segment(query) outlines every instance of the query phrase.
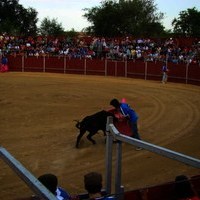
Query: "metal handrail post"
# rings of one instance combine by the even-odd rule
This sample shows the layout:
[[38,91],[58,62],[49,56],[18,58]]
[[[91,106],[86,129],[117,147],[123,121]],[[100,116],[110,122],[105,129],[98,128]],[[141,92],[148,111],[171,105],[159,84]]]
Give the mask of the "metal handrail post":
[[116,165],[115,174],[115,194],[117,194],[117,199],[122,199],[121,190],[121,179],[122,163],[122,143],[121,141],[117,141],[116,150],[116,163],[115,167]]
[[112,137],[113,137],[109,130],[109,124],[112,123],[113,120],[112,117],[108,117],[107,119],[106,132],[106,166],[105,183],[106,192],[109,194],[111,193],[111,189],[112,175],[112,151],[113,141]]

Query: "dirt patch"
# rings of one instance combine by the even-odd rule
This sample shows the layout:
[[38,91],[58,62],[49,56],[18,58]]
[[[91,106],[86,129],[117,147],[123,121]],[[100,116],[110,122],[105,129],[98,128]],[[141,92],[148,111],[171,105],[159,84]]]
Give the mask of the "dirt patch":
[[[80,149],[75,149],[75,143],[78,130],[76,129],[74,120],[81,119],[85,116],[92,114],[103,109],[110,109],[109,102],[114,97],[121,99],[125,97],[130,105],[136,110],[139,115],[139,128],[141,136],[145,141],[183,153],[200,159],[200,150],[199,146],[200,136],[200,87],[191,85],[170,83],[166,84],[162,84],[158,81],[148,81],[122,78],[42,73],[5,73],[0,75],[0,144],[4,147],[29,170],[37,177],[42,174],[49,172],[58,175],[60,185],[72,194],[85,192],[83,185],[83,175],[88,172],[95,171],[105,174],[105,146],[103,134],[99,133],[94,137],[97,143],[96,145],[92,145],[84,136],[81,141]],[[123,144],[122,175],[122,182],[126,191],[130,190],[162,183],[173,180],[176,175],[185,174],[189,176],[199,174],[199,170],[181,163],[157,155],[144,150],[139,152],[133,147],[127,144]],[[0,184],[1,186],[0,199],[12,199],[26,197],[33,193],[15,173],[0,159]]]

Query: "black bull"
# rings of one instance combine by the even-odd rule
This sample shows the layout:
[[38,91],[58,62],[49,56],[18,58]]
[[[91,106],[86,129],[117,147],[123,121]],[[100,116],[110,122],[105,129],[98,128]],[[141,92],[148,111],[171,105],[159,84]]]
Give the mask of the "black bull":
[[89,132],[88,136],[87,134],[87,139],[93,143],[93,144],[97,144],[96,143],[94,139],[92,139],[92,136],[98,132],[100,130],[102,130],[105,136],[106,134],[106,128],[107,118],[108,116],[112,116],[115,121],[116,119],[113,113],[103,110],[101,111],[89,116],[87,116],[80,122],[78,121],[76,125],[76,126],[80,131],[79,135],[77,136],[76,147],[77,149],[79,146],[79,144],[82,137],[86,132]]

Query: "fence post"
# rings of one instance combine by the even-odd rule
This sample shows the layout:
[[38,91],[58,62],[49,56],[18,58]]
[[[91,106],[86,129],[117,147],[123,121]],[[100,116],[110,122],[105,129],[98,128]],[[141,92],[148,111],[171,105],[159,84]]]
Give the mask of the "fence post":
[[66,73],[66,56],[64,56],[64,73]]
[[117,199],[122,199],[123,195],[121,193],[122,189],[121,188],[121,176],[122,166],[121,168],[122,164],[121,165],[122,161],[121,163],[122,159],[122,143],[121,141],[117,141],[116,152],[116,162],[115,167],[116,165],[115,178],[115,194],[117,194]]
[[22,55],[22,72],[24,72],[24,55]]
[[107,57],[105,60],[105,76],[107,76]]
[[46,60],[45,54],[43,57],[43,72],[45,72]]
[[115,76],[117,76],[117,61],[115,61]]
[[186,66],[186,85],[188,82],[188,75],[189,65],[189,61],[188,59]]
[[112,137],[113,137],[109,130],[109,124],[112,123],[113,123],[113,121],[112,117],[108,117],[107,119],[106,132],[106,160],[105,167],[106,171],[105,176],[105,185],[106,191],[109,195],[111,193],[111,189],[112,175],[112,151],[113,141]]
[[127,58],[125,61],[125,76],[127,79]]
[[88,74],[87,73],[86,70],[87,70],[87,66],[86,57],[84,60],[84,75]]
[[147,80],[147,61],[145,61],[145,80]]

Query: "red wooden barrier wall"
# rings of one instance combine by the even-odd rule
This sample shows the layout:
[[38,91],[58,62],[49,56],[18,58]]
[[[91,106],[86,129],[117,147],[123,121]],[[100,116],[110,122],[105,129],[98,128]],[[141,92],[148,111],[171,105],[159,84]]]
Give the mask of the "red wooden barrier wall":
[[75,74],[84,74],[84,59],[67,59],[66,73]]
[[[9,64],[9,71],[42,72],[47,72],[60,73],[93,75],[114,76],[119,77],[138,78],[148,80],[157,80],[161,81],[162,75],[162,70],[163,62],[145,62],[141,60],[119,61],[108,60],[92,59],[71,59],[67,57],[61,57],[57,56],[51,57],[36,57],[8,56]],[[168,63],[169,72],[169,76],[168,81],[175,82],[186,83],[200,85],[200,65],[196,64],[190,64],[188,65],[183,63],[177,64],[172,63]]]
[[64,57],[46,57],[45,60],[45,72],[61,73],[64,73]]
[[150,80],[157,80],[161,81],[162,71],[163,62],[148,62],[147,65],[148,63],[147,74],[147,79]]
[[86,64],[85,62],[86,68],[86,74],[89,75],[105,75],[105,62],[104,60],[94,59],[96,60],[86,59]]
[[117,61],[115,61],[107,60],[107,75],[110,76],[117,76]]
[[[151,187],[138,189],[136,190],[125,192],[124,196],[124,200],[141,200],[145,199],[141,197],[145,194],[146,194],[146,198],[148,200],[173,200],[174,198],[174,187],[175,182],[173,180],[172,182],[168,182],[163,184],[157,185]],[[191,177],[190,180],[191,183],[198,196],[200,196],[200,175],[196,175]]]
[[41,57],[28,57],[26,58],[25,56],[24,61],[24,71],[27,72],[42,72],[43,70],[43,58]]
[[[196,81],[194,80],[200,80],[200,66],[198,65],[190,64],[189,66],[188,75],[189,79],[187,83],[194,84],[196,84]],[[200,84],[200,83],[198,84],[199,86]]]
[[134,78],[139,78],[144,79],[145,77],[145,62],[140,60],[135,60],[137,61],[128,61],[127,64],[127,77]]
[[14,56],[9,56],[8,59],[9,71],[22,71],[22,57],[20,56],[12,57]]

